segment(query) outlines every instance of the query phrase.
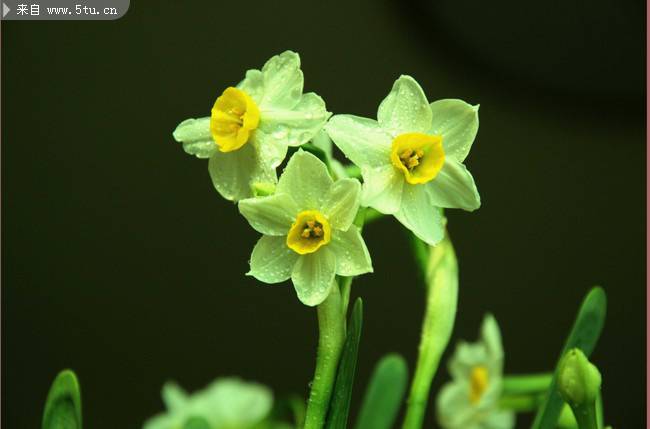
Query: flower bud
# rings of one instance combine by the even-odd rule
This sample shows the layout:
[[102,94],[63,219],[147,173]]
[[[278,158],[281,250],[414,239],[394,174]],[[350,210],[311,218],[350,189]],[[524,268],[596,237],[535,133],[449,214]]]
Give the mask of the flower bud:
[[601,382],[601,375],[598,369],[594,365],[589,362],[587,358],[581,350],[577,348],[573,348],[566,353],[560,364],[558,374],[558,390],[563,399],[573,407],[591,404],[595,401],[600,390]]

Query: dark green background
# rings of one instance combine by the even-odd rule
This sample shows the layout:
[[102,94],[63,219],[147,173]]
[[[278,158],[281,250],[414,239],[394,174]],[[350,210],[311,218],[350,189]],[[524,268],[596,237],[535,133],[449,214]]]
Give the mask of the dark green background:
[[[594,284],[604,285],[609,297],[608,321],[593,358],[602,371],[607,422],[622,428],[642,427],[645,414],[645,4],[641,2],[583,2],[363,1],[207,2],[134,0],[126,17],[116,22],[4,22],[2,27],[2,284],[2,424],[9,428],[37,428],[48,386],[59,369],[73,367],[81,379],[87,428],[135,428],[160,409],[159,386],[171,377],[189,389],[201,388],[217,376],[235,374],[272,385],[277,394],[306,393],[313,368],[317,330],[314,310],[300,304],[289,284],[267,286],[243,276],[256,235],[232,204],[220,199],[209,181],[206,162],[187,156],[170,135],[181,119],[206,115],[220,92],[273,55],[289,48],[301,54],[307,90],[319,93],[333,112],[371,116],[400,73],[413,74],[431,100],[454,97],[481,104],[479,134],[467,163],[477,182],[484,206],[473,214],[450,210],[450,230],[459,255],[461,274],[458,320],[453,339],[475,339],[484,312],[493,311],[502,326],[508,373],[551,370],[583,294]],[[368,227],[366,237],[376,272],[356,280],[352,294],[364,296],[366,313],[354,407],[376,360],[386,352],[401,352],[413,367],[423,305],[422,294],[402,231],[392,219]],[[433,388],[449,377],[443,367]]]

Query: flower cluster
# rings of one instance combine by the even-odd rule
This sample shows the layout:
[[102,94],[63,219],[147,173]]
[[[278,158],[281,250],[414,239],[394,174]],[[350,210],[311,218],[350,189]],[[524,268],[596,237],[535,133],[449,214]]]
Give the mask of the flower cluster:
[[[420,86],[411,76],[401,76],[379,106],[377,120],[348,115],[330,116],[321,97],[313,93],[303,93],[303,77],[298,54],[287,51],[272,58],[260,69],[249,70],[238,86],[226,88],[216,100],[210,117],[184,120],[174,132],[175,139],[182,143],[185,151],[200,158],[209,158],[209,172],[216,189],[224,198],[238,203],[240,212],[255,230],[263,234],[252,252],[249,274],[266,283],[276,283],[291,279],[301,302],[314,307],[326,299],[337,276],[349,277],[372,272],[371,259],[355,219],[363,220],[363,208],[370,207],[383,214],[391,215],[427,244],[436,245],[444,236],[442,208],[478,209],[480,199],[472,176],[463,164],[478,130],[478,108],[458,100],[441,100],[430,104]],[[361,177],[347,177],[346,170],[332,155],[330,139],[361,170]],[[279,180],[276,171],[286,157],[289,148],[303,146],[306,150],[294,150]]]
[[504,356],[499,327],[493,316],[487,314],[482,323],[480,340],[475,343],[461,342],[457,347],[449,363],[449,371],[452,376],[452,381],[442,387],[438,397],[437,406],[438,421],[444,429],[510,429],[514,427],[515,417],[513,412],[499,409],[498,402],[502,393],[502,380]]
[[256,383],[245,382],[235,378],[223,378],[216,380],[206,388],[191,395],[187,394],[184,390],[174,383],[170,382],[163,387],[162,394],[163,400],[167,408],[167,412],[151,418],[144,424],[143,429],[175,429],[179,428],[224,429],[246,429],[258,427],[259,423],[266,419],[271,411],[273,403],[273,395],[267,387]]

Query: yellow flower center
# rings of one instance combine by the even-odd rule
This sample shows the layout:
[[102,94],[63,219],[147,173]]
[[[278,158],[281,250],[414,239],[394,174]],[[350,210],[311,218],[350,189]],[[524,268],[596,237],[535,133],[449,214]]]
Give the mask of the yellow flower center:
[[472,368],[470,376],[470,390],[469,399],[472,404],[476,404],[481,398],[488,386],[488,371],[486,367],[482,366],[476,366]]
[[215,102],[211,112],[210,129],[213,138],[221,152],[230,152],[240,149],[249,139],[251,132],[258,128],[260,117],[260,112],[258,107],[251,97],[245,92],[234,87],[228,87]]
[[330,242],[331,238],[331,228],[327,219],[319,212],[315,210],[307,210],[299,213],[296,218],[287,236],[287,246],[299,254],[306,254],[315,252],[322,246]]
[[444,163],[445,156],[442,144],[442,136],[422,134],[423,133],[406,133],[397,136],[392,143],[391,156],[391,162],[395,167],[403,172],[406,180],[409,184],[422,184],[434,179],[440,171]]

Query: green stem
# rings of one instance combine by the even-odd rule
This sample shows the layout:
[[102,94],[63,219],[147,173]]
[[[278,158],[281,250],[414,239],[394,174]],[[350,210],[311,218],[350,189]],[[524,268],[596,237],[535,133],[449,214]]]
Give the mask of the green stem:
[[438,367],[442,355],[450,339],[456,313],[458,286],[458,276],[456,259],[451,242],[447,235],[444,240],[436,246],[431,248],[427,263],[425,276],[428,284],[427,291],[427,299],[417,362],[408,400],[406,414],[403,425],[403,429],[421,429],[427,407],[431,384]]
[[578,424],[579,429],[600,429],[598,425],[597,414],[596,410],[595,401],[590,404],[585,404],[578,406],[569,405],[573,408],[572,409],[575,417]]
[[317,307],[319,327],[319,338],[315,373],[312,385],[305,418],[305,429],[320,429],[324,426],[337,371],[340,356],[345,339],[344,319],[341,296],[338,285],[335,284],[328,298]]
[[503,396],[499,399],[499,408],[510,410],[517,412],[528,412],[536,410],[542,402],[544,398],[544,394],[539,394],[537,395],[525,395]]
[[504,376],[503,381],[503,395],[513,395],[526,394],[540,392],[545,392],[549,387],[553,377],[553,373],[543,373],[541,374],[533,374],[511,375]]
[[596,400],[596,412],[597,424],[599,429],[604,428],[604,413],[602,397],[601,393],[599,391],[599,393]]
[[428,245],[418,238],[411,232],[407,230],[407,234],[409,235],[409,241],[411,248],[412,253],[421,274],[421,278],[425,281],[426,286],[426,279],[428,268],[430,251]]

